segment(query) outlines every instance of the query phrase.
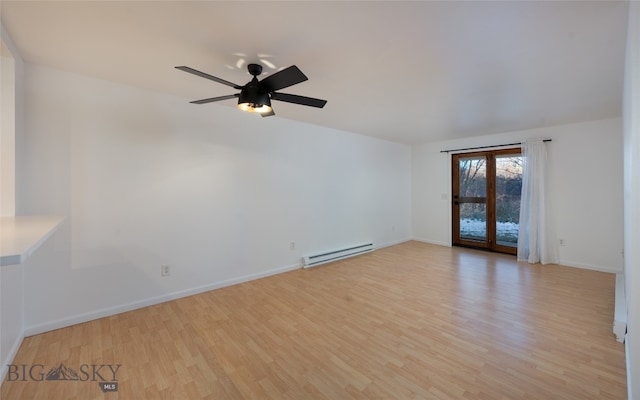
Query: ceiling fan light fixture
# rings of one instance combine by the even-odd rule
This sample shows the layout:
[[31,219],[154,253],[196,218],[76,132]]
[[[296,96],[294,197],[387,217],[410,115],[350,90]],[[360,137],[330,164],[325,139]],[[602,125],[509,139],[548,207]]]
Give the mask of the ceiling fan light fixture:
[[271,112],[272,110],[271,106],[266,104],[246,103],[239,103],[238,106],[239,109],[244,111],[251,112],[264,113]]
[[269,94],[262,90],[256,85],[248,85],[240,92],[238,103],[238,108],[244,111],[262,113],[267,113],[272,111]]

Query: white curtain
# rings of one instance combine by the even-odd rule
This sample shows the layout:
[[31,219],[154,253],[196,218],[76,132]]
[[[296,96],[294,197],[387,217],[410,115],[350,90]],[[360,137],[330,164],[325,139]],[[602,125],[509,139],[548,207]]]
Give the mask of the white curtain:
[[518,242],[517,256],[518,260],[545,264],[556,263],[557,259],[554,249],[551,245],[553,239],[549,236],[546,198],[547,151],[545,143],[541,140],[528,140],[522,143],[523,161],[523,173]]

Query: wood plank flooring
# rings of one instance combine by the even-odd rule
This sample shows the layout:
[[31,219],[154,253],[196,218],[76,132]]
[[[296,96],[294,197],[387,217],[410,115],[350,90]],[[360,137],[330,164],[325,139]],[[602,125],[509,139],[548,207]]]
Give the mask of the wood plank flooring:
[[[176,399],[522,399],[626,399],[624,346],[616,341],[612,331],[615,277],[610,274],[565,267],[518,264],[513,257],[469,250],[409,242],[350,259],[305,270],[298,270],[26,338],[13,364],[30,366],[41,364],[34,371],[46,373],[61,363],[78,373],[79,381],[39,381],[16,379],[2,383],[1,400]],[[117,373],[118,392],[102,392],[90,369],[101,365],[121,365]],[[112,379],[111,371],[104,366],[97,378]]]

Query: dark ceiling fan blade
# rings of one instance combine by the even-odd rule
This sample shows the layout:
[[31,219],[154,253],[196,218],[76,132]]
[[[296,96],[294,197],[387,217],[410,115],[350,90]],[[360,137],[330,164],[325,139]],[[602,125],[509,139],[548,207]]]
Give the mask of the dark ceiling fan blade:
[[272,108],[271,111],[263,113],[261,113],[262,118],[263,117],[266,117],[275,115],[275,113]]
[[243,87],[228,81],[222,79],[194,69],[186,66],[177,66],[174,68],[205,78],[237,89],[241,89]]
[[260,86],[268,92],[276,91],[308,80],[308,79],[299,68],[294,65],[283,70],[277,72],[267,77],[260,81]]
[[229,95],[216,97],[203,99],[194,101],[189,102],[195,104],[202,104],[219,101],[236,98],[239,97],[239,94],[235,94],[233,95]]
[[302,96],[280,93],[271,93],[271,99],[281,101],[313,107],[323,108],[327,101],[319,99]]

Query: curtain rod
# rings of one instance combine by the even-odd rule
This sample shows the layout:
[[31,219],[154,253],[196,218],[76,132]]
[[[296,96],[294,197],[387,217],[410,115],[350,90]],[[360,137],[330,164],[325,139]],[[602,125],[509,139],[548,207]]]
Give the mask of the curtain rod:
[[[473,147],[456,149],[442,150],[439,152],[443,153],[447,153],[460,151],[473,150],[485,149],[492,148],[510,146],[514,146],[523,144],[520,142],[516,142],[518,143],[513,143],[497,145],[485,146]],[[543,142],[550,142],[553,140],[551,139],[544,139]]]

